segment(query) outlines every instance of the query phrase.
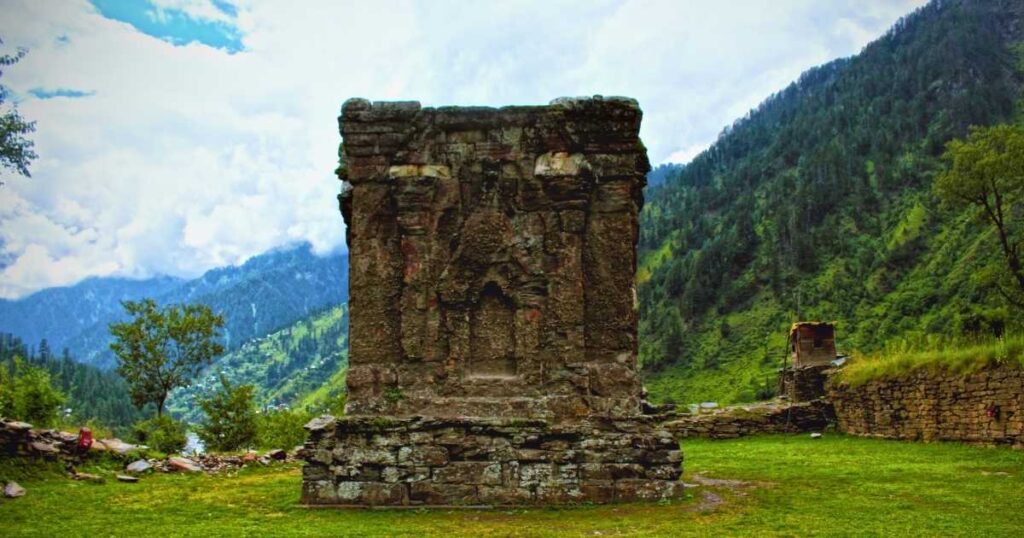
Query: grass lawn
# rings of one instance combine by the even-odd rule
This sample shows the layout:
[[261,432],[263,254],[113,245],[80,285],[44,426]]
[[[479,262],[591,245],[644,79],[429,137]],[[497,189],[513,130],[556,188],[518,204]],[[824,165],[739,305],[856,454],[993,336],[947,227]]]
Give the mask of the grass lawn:
[[[28,471],[0,461],[0,476],[17,478],[29,491],[24,498],[0,501],[0,535],[7,536],[459,536],[649,536],[796,535],[860,536],[865,535],[918,536],[1024,536],[1024,451],[979,448],[948,444],[921,444],[871,440],[828,434],[818,441],[804,436],[769,436],[728,441],[688,441],[683,444],[686,461],[685,481],[713,484],[694,487],[688,499],[674,503],[496,511],[344,510],[309,509],[297,506],[300,476],[298,466],[248,469],[232,476],[154,475],[136,484],[117,483],[111,475],[106,484],[77,483],[55,475]],[[718,483],[710,479],[732,479],[742,483]]]

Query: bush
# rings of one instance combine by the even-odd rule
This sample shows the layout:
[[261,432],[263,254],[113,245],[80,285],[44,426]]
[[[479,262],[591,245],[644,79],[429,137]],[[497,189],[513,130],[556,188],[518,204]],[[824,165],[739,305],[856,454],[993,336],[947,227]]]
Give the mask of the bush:
[[0,364],[0,415],[31,423],[38,427],[49,427],[56,423],[60,415],[60,408],[66,400],[65,395],[52,384],[49,372],[43,368],[32,366],[19,357],[15,357],[8,365]]
[[283,409],[272,410],[258,416],[256,421],[257,429],[257,443],[260,448],[271,449],[278,448],[286,450],[304,443],[307,435],[304,426],[314,417],[311,412]]
[[253,398],[255,389],[253,385],[234,386],[222,374],[220,378],[221,388],[209,398],[200,400],[199,404],[207,418],[200,426],[197,433],[204,443],[207,450],[230,451],[252,446],[257,438],[256,416]]
[[135,441],[146,445],[155,450],[168,454],[181,452],[187,444],[187,430],[184,422],[174,420],[171,416],[164,415],[141,421],[133,426]]

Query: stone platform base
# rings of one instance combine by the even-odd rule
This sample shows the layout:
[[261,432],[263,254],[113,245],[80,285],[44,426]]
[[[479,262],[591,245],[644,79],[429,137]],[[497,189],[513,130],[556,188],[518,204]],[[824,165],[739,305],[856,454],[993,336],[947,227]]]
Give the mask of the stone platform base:
[[306,427],[311,432],[303,451],[304,460],[302,502],[311,505],[362,506],[497,506],[542,504],[601,503],[655,500],[682,497],[681,468],[682,454],[671,434],[655,425],[650,417],[610,418],[589,418],[569,424],[554,424],[544,420],[456,418],[395,418],[356,416],[338,418],[327,416],[312,420]]

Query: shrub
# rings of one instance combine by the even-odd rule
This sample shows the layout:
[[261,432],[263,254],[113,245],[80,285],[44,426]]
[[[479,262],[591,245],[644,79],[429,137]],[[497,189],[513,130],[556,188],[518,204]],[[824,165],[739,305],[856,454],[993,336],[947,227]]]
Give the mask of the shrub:
[[155,450],[168,454],[181,452],[185,448],[187,440],[185,423],[174,419],[167,415],[162,415],[138,422],[133,426],[135,441],[146,445]]
[[252,446],[257,438],[256,415],[253,399],[255,389],[254,385],[232,385],[226,376],[220,375],[221,388],[210,397],[199,401],[200,406],[206,415],[206,419],[200,426],[197,433],[208,450],[223,451],[230,451]]
[[0,415],[8,416],[41,427],[49,427],[56,423],[60,415],[60,409],[66,399],[63,393],[52,384],[49,372],[43,368],[34,366],[16,356],[7,368],[0,364]]
[[259,447],[269,449],[277,448],[286,449],[303,444],[307,435],[303,426],[313,418],[313,413],[306,411],[280,409],[268,411],[258,416],[256,421],[257,429],[257,443]]

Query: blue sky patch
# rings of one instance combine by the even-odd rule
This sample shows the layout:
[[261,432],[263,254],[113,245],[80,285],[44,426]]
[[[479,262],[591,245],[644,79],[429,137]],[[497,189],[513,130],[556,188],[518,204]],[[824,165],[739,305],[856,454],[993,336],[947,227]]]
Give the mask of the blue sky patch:
[[96,91],[87,91],[65,88],[46,89],[46,88],[37,87],[31,89],[26,92],[39,99],[49,99],[61,97],[66,98],[83,98],[95,95]]
[[[182,11],[168,8],[160,9],[148,0],[89,0],[103,17],[129,24],[140,32],[177,45],[185,45],[196,42],[233,53],[243,50],[241,34],[236,26],[220,20],[197,19]],[[225,0],[212,0],[214,7],[230,19],[237,18],[237,9]]]

